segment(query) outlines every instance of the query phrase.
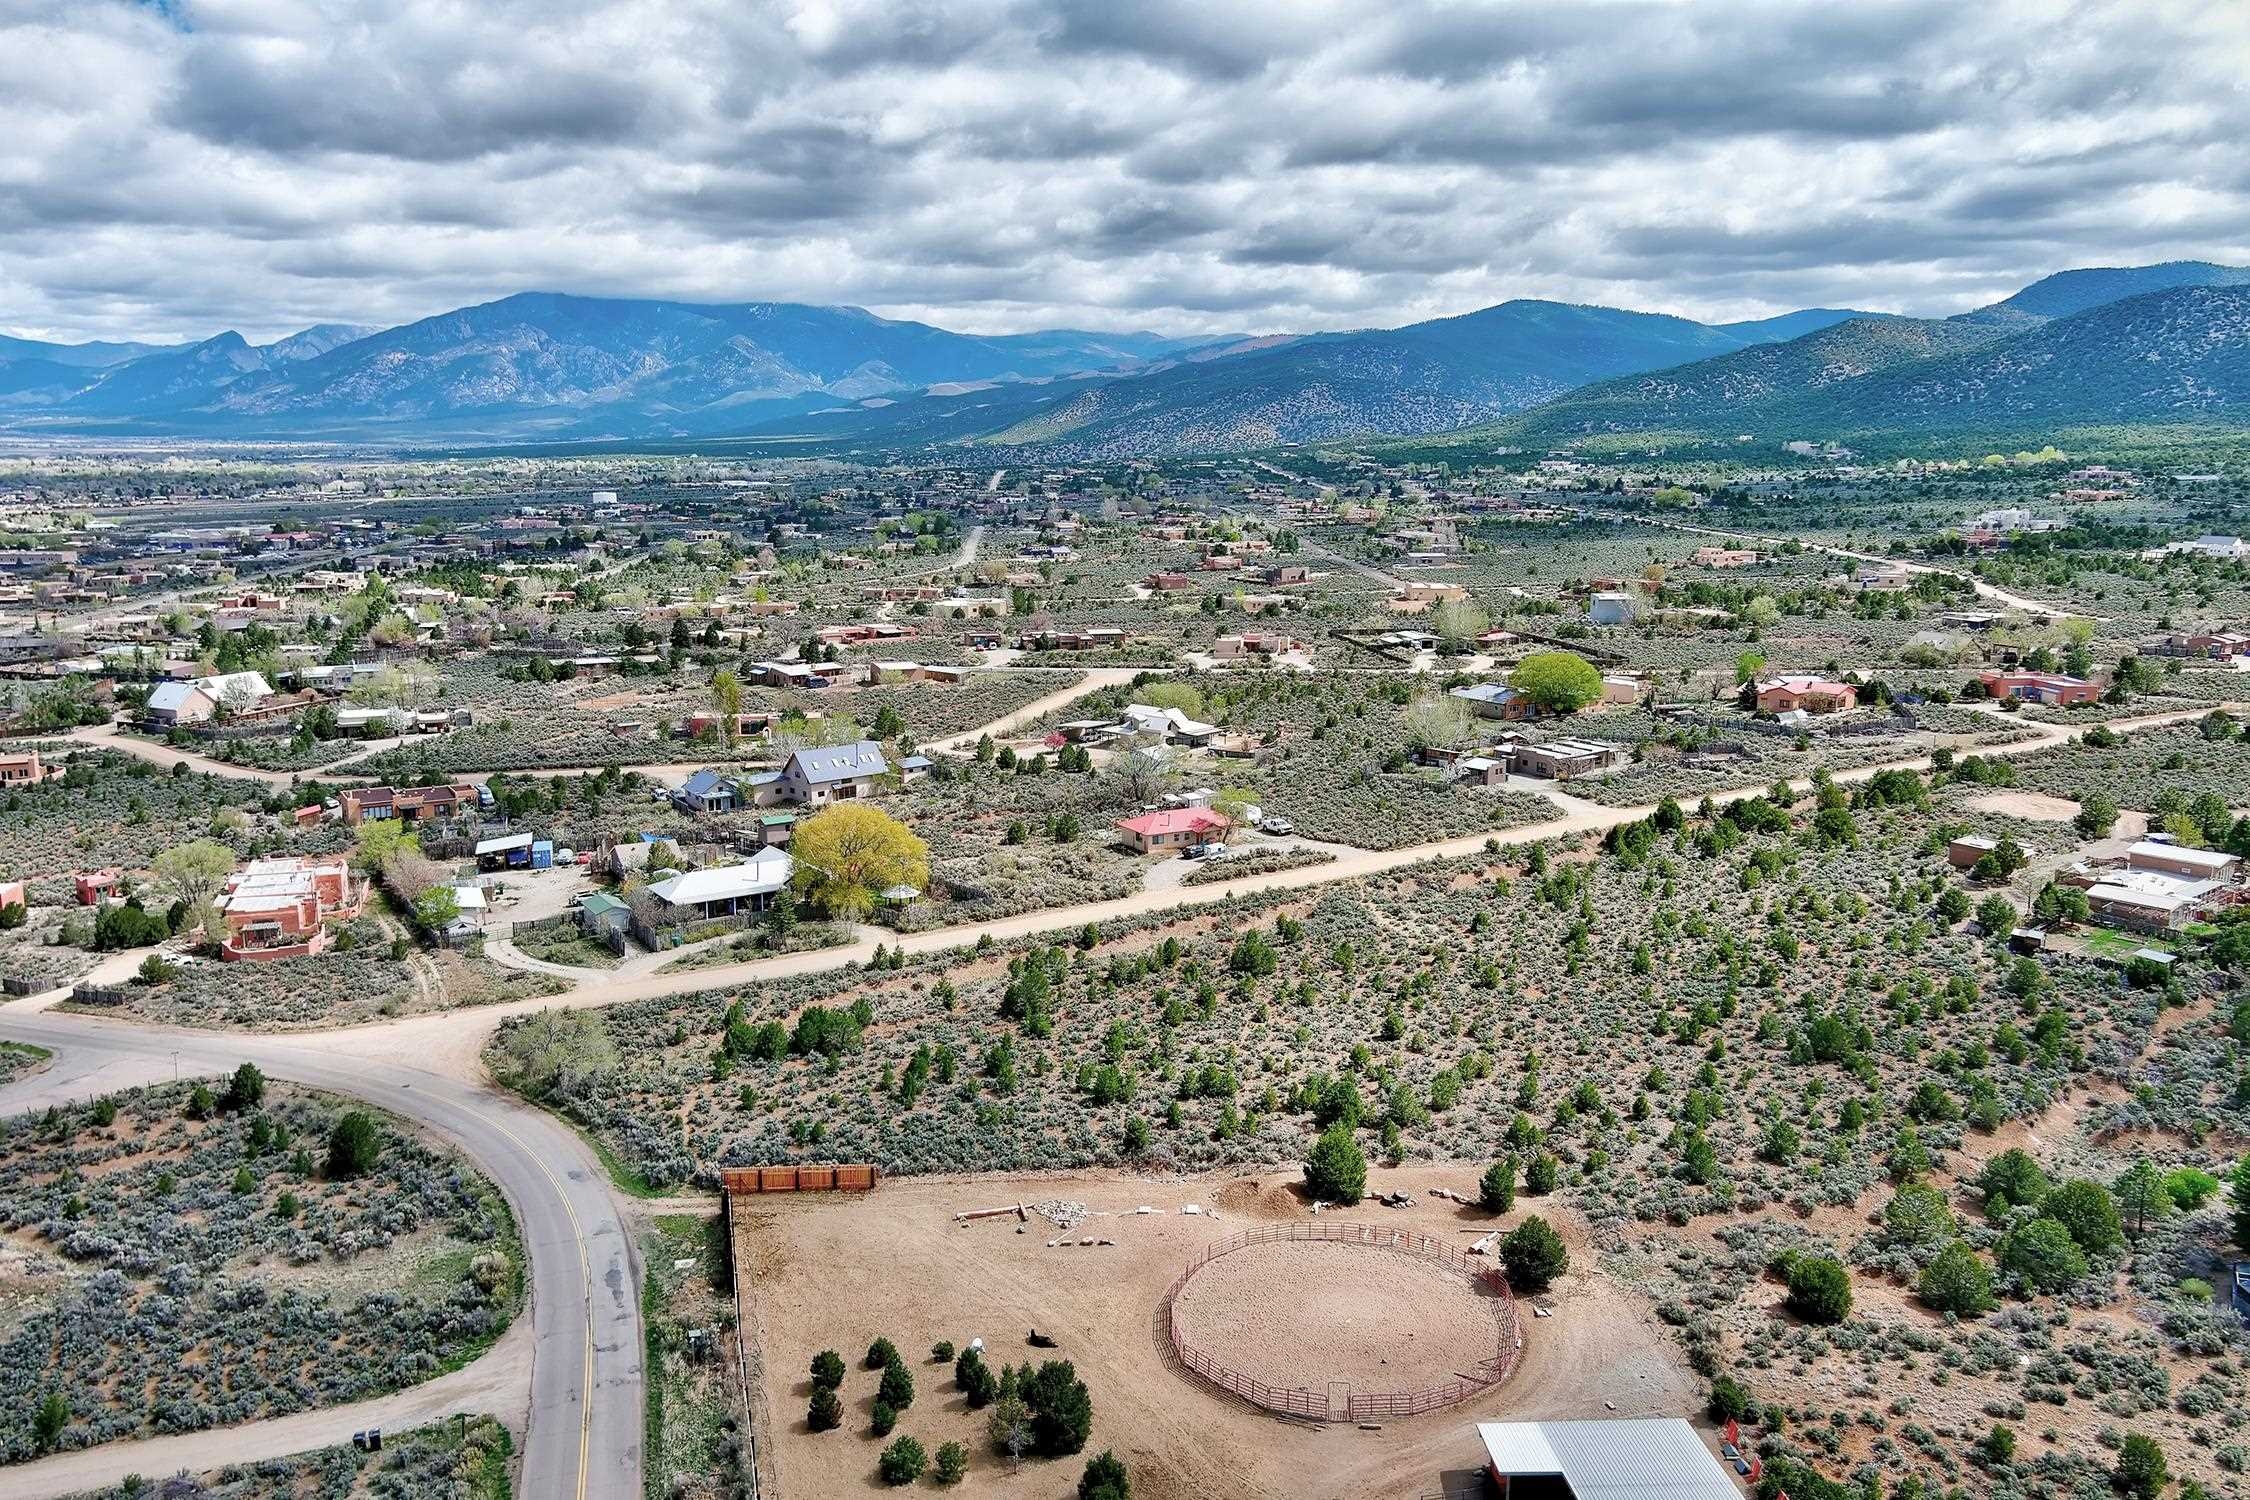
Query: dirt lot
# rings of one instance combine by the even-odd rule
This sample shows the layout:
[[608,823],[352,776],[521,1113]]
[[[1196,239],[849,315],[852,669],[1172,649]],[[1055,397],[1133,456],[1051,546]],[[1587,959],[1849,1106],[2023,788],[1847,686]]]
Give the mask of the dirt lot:
[[1986,794],[1969,799],[1968,805],[1978,810],[2039,822],[2063,822],[2075,817],[2079,805],[2070,799],[2039,792],[2011,791]]
[[[1505,1341],[1499,1310],[1506,1302],[1449,1266],[1364,1246],[1337,1242],[1252,1244],[1212,1260],[1182,1288],[1175,1301],[1175,1326],[1185,1343],[1247,1376],[1285,1388],[1304,1385],[1310,1373],[1348,1384],[1353,1395],[1437,1388],[1494,1360]],[[1321,1289],[1317,1299],[1303,1295],[1307,1288]]]
[[[1020,1473],[1008,1474],[983,1437],[983,1413],[972,1413],[928,1352],[933,1342],[983,1338],[993,1364],[1057,1356],[1073,1360],[1091,1390],[1096,1416],[1087,1454],[1112,1448],[1128,1465],[1140,1500],[1239,1500],[1241,1496],[1424,1498],[1454,1491],[1480,1460],[1471,1424],[1479,1419],[1693,1414],[1701,1403],[1695,1383],[1643,1300],[1595,1274],[1592,1247],[1553,1207],[1525,1200],[1502,1224],[1545,1206],[1571,1243],[1575,1270],[1551,1294],[1526,1302],[1524,1363],[1504,1386],[1450,1410],[1363,1431],[1345,1424],[1307,1424],[1265,1414],[1202,1383],[1171,1358],[1162,1299],[1176,1275],[1202,1245],[1255,1223],[1306,1218],[1294,1172],[1156,1180],[1113,1171],[1041,1178],[894,1178],[871,1194],[749,1198],[737,1205],[737,1283],[745,1288],[763,1356],[761,1434],[768,1437],[783,1494],[877,1494],[880,1441],[867,1434],[876,1380],[859,1358],[876,1336],[886,1336],[908,1357],[918,1398],[898,1423],[932,1452],[946,1439],[969,1449],[978,1494],[1052,1497],[1075,1484],[1083,1459],[1026,1460]],[[1480,1212],[1426,1196],[1435,1186],[1473,1192],[1478,1169],[1467,1165],[1372,1171],[1370,1190],[1404,1189],[1417,1195],[1412,1209],[1365,1204],[1351,1218],[1414,1229],[1466,1243],[1492,1222]],[[833,1347],[850,1370],[844,1385],[845,1426],[812,1434],[804,1421],[815,1352]],[[1077,1201],[1093,1212],[1066,1237],[1061,1227],[1033,1213],[957,1225],[954,1212],[1049,1200]],[[1317,1286],[1294,1290],[1324,1327],[1341,1327],[1352,1320],[1343,1305],[1320,1308]],[[1330,1288],[1347,1302],[1371,1273],[1365,1264]],[[1060,1351],[1039,1352],[1025,1343],[1033,1327],[1055,1339]],[[1419,1280],[1429,1273],[1402,1257],[1374,1257]]]

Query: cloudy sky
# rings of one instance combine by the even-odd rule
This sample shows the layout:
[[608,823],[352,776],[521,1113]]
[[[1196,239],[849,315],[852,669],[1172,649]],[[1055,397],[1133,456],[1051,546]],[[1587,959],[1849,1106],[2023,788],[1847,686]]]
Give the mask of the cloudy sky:
[[0,331],[59,338],[277,336],[317,320],[392,323],[528,289],[727,300],[844,301],[978,331],[1064,325],[1186,332],[1366,327],[1542,296],[1726,319],[1821,304],[1944,314],[1985,302],[2055,268],[2193,257],[2250,263],[2250,5],[2238,0],[1481,3],[1410,0],[33,0],[0,0]]

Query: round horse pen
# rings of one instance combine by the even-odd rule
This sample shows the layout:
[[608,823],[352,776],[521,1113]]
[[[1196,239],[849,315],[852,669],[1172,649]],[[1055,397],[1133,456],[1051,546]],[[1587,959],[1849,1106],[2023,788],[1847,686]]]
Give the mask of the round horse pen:
[[1501,1272],[1424,1233],[1370,1225],[1318,1221],[1256,1227],[1213,1243],[1179,1273],[1166,1296],[1166,1317],[1172,1351],[1185,1367],[1230,1394],[1280,1414],[1320,1421],[1361,1421],[1412,1416],[1460,1403],[1506,1380],[1521,1356],[1522,1340],[1513,1299]]

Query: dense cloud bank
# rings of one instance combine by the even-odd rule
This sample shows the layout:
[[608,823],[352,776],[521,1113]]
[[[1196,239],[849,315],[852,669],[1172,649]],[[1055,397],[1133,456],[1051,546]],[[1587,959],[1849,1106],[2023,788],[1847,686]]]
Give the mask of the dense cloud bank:
[[1479,4],[1402,0],[478,0],[0,0],[0,329],[49,338],[194,338],[231,325],[258,339],[324,320],[392,323],[519,290],[846,303],[981,331],[1062,325],[1200,332],[1384,325],[1532,295],[1727,319],[1820,304],[1945,313],[1985,303],[2056,267],[2186,257],[2250,261],[2249,10],[2188,0],[1831,5]]

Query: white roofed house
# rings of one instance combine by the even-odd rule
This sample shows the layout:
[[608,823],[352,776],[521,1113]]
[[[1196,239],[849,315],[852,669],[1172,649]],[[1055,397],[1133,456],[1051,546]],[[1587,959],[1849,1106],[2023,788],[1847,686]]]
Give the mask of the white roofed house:
[[1218,731],[1218,726],[1193,720],[1177,708],[1132,704],[1122,710],[1120,717],[1129,734],[1153,736],[1165,742],[1198,745],[1208,742]]
[[145,705],[147,717],[157,724],[170,725],[208,721],[222,713],[239,714],[252,712],[273,695],[273,690],[259,672],[242,671],[158,684],[149,694]]
[[769,909],[779,892],[788,885],[795,867],[790,855],[777,848],[766,848],[740,863],[684,872],[648,886],[648,891],[666,917],[679,921],[710,919]]

